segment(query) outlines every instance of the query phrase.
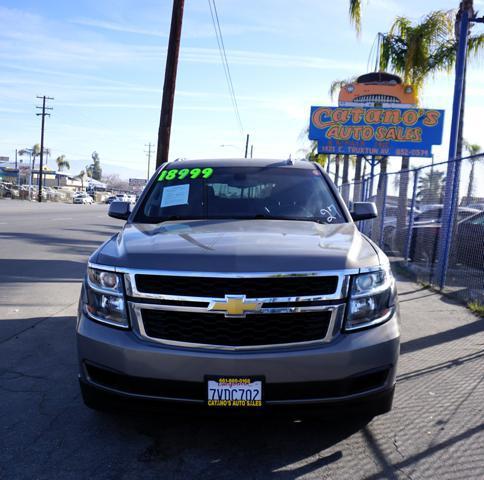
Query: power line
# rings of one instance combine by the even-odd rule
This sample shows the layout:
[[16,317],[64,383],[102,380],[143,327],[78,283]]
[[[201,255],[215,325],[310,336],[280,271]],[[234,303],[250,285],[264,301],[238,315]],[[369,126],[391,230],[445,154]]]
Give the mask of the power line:
[[49,97],[45,96],[37,96],[38,99],[42,99],[42,106],[36,106],[37,109],[41,109],[42,113],[35,114],[42,117],[41,124],[41,133],[40,156],[40,164],[38,180],[39,184],[38,189],[38,202],[41,203],[42,199],[42,187],[43,165],[44,143],[44,137],[45,117],[48,116],[50,117],[50,113],[45,112],[48,110],[53,110],[53,107],[46,107],[46,100],[54,100],[54,97]]
[[217,10],[215,0],[208,0],[211,15],[219,51],[225,75],[235,114],[238,125],[240,129],[241,135],[243,135],[244,130],[239,110],[235,92],[228,62],[221,29]]
[[147,181],[149,181],[150,177],[150,164],[152,151],[151,149],[154,145],[150,142],[149,144],[145,144],[145,147],[148,147],[148,151],[145,150],[145,152],[148,158],[147,177]]

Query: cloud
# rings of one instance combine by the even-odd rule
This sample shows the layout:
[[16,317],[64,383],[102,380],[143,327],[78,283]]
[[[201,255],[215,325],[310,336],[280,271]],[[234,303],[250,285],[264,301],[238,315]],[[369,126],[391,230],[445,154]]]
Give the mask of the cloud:
[[[77,31],[39,16],[23,12],[19,10],[0,7],[0,21],[4,27],[0,30],[0,40],[2,44],[0,51],[0,61],[12,64],[29,63],[36,67],[40,65],[62,65],[83,72],[108,65],[124,66],[128,64],[149,70],[153,69],[154,61],[163,66],[166,56],[166,46],[135,41],[131,41],[125,37],[121,40],[106,37],[81,28]],[[229,63],[233,65],[287,69],[299,68],[303,69],[320,70],[340,69],[353,71],[356,67],[353,61],[337,60],[317,56],[280,54],[276,53],[235,49],[227,49]],[[187,63],[220,64],[220,56],[217,48],[186,47],[182,46],[180,53],[180,61]],[[95,26],[103,30],[112,30],[164,37],[162,33],[127,25],[100,20],[81,19],[74,22],[80,26]],[[252,26],[234,25],[232,29],[229,24],[223,31],[258,31],[264,29],[257,25]],[[18,24],[29,25],[29,29],[18,29]]]
[[81,19],[72,20],[71,23],[78,25],[97,28],[104,30],[126,33],[131,33],[136,34],[156,37],[167,38],[168,35],[159,31],[145,29],[136,27],[129,25],[107,21],[93,19],[83,18],[79,18]]
[[[169,25],[164,25],[161,21],[157,27],[152,29],[137,26],[132,22],[128,23],[124,23],[88,18],[78,18],[70,21],[73,24],[113,32],[133,34],[143,36],[159,38],[168,38],[169,34]],[[224,22],[222,29],[224,37],[240,35],[251,33],[270,33],[272,34],[281,33],[280,29],[266,24],[247,24]],[[214,28],[210,21],[208,21],[208,13],[206,22],[197,22],[190,19],[190,17],[184,20],[183,37],[187,39],[215,38]]]

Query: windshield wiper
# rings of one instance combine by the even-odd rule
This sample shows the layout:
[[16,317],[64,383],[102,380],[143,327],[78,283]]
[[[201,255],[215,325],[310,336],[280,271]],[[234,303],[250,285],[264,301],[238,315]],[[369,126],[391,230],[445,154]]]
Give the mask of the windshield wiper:
[[259,220],[278,220],[301,221],[310,221],[318,223],[327,224],[322,218],[312,217],[300,217],[282,216],[278,216],[262,214],[257,214],[252,216],[234,217],[236,219]]
[[188,220],[203,220],[206,218],[202,217],[196,217],[186,216],[176,215],[172,215],[168,217],[159,217],[155,223],[161,223],[169,221]]

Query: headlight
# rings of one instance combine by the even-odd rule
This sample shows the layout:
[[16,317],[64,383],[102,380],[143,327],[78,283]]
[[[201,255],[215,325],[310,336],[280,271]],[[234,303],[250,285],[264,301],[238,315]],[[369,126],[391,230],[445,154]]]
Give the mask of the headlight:
[[89,283],[93,288],[97,288],[109,291],[114,291],[122,293],[120,277],[116,273],[108,271],[104,271],[91,268],[88,268],[87,274]]
[[348,92],[351,93],[353,92],[355,88],[354,85],[350,84],[351,85],[348,85],[345,87]]
[[405,91],[406,94],[411,94],[413,92],[413,88],[410,86],[406,86],[404,91]]
[[396,296],[395,283],[394,279],[389,268],[387,269],[382,269],[372,272],[360,274],[353,277],[345,325],[345,331],[352,331],[379,325],[389,320],[393,314],[395,309]]
[[128,317],[124,297],[123,286],[121,276],[113,272],[99,270],[88,267],[86,287],[86,302],[84,306],[85,313],[93,319],[100,322],[125,328],[129,327]]

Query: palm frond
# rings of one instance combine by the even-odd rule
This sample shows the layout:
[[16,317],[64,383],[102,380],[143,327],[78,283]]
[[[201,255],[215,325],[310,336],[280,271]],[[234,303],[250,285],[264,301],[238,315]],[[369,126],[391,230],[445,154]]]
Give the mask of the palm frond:
[[484,49],[484,34],[474,36],[470,36],[468,40],[468,58],[470,57],[479,58],[482,53]]
[[337,92],[346,85],[351,83],[355,81],[355,77],[353,77],[348,79],[342,80],[336,80],[330,83],[329,94],[332,100]]
[[[382,43],[380,58],[380,68],[384,70],[390,70],[402,76],[405,83],[413,85],[416,92],[417,98],[427,78],[438,71],[448,71],[453,68],[456,58],[456,45],[454,27],[453,23],[455,12],[451,10],[436,10],[423,17],[419,23],[415,24],[408,18],[402,16],[396,18],[389,31]],[[484,39],[476,37],[472,44],[472,52],[478,52],[484,43]]]
[[349,14],[351,23],[353,24],[358,35],[361,33],[361,0],[350,0],[349,5]]

